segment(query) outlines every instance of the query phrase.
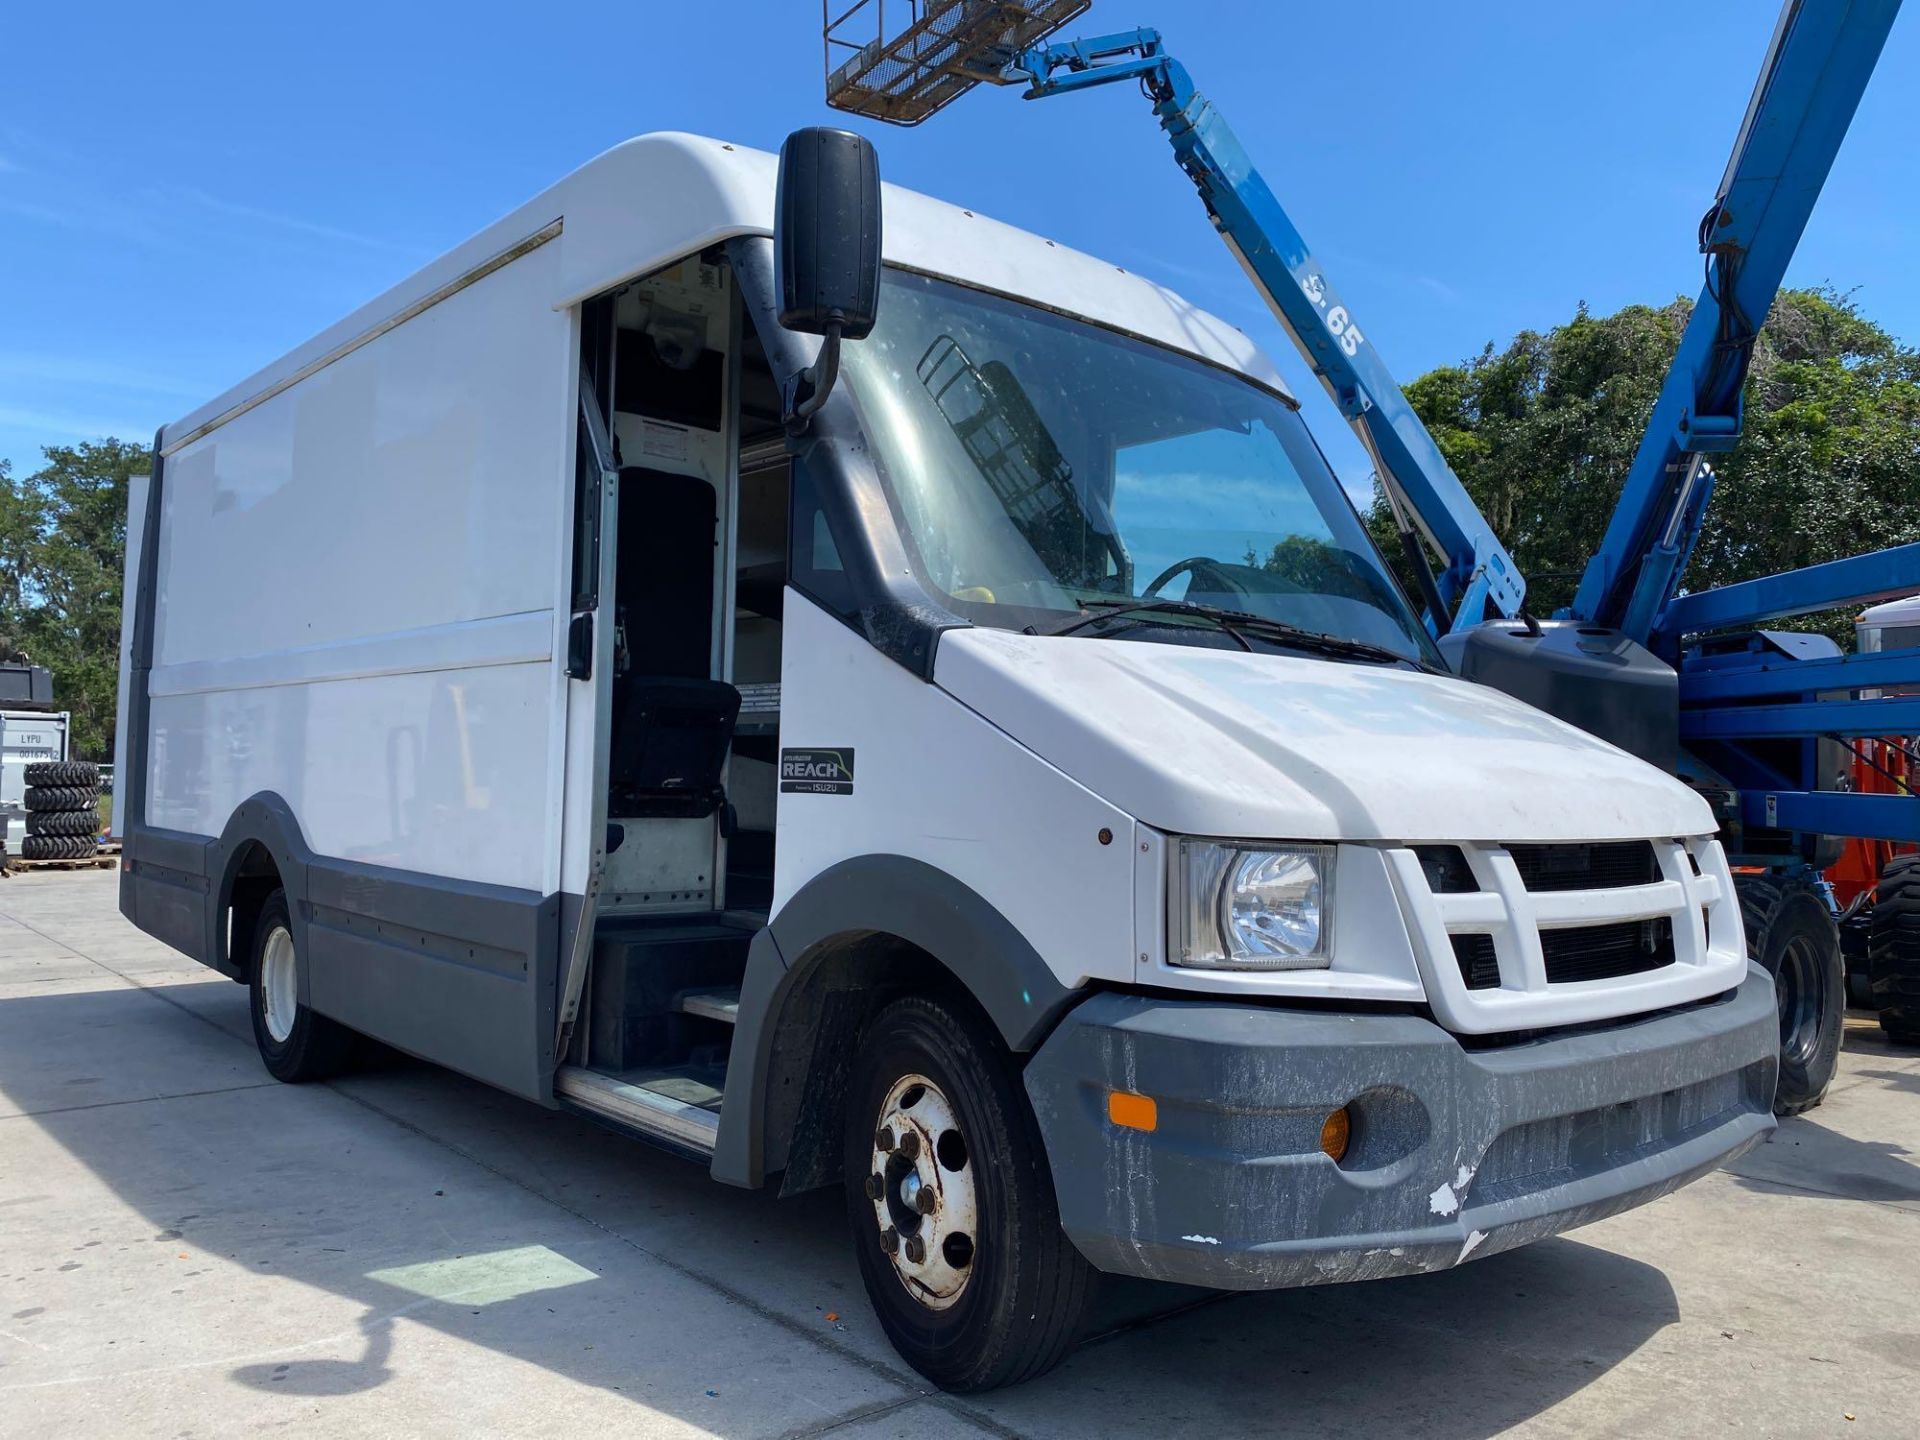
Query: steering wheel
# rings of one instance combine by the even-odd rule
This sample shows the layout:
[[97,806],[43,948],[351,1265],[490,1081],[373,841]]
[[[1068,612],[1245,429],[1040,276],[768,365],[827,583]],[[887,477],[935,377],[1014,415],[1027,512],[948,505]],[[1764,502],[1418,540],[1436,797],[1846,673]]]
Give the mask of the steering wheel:
[[1220,563],[1208,556],[1192,556],[1177,562],[1160,573],[1142,592],[1142,598],[1156,598],[1164,587],[1183,573],[1191,573],[1193,578],[1189,588],[1196,586],[1221,593],[1244,594],[1243,587],[1234,582]]

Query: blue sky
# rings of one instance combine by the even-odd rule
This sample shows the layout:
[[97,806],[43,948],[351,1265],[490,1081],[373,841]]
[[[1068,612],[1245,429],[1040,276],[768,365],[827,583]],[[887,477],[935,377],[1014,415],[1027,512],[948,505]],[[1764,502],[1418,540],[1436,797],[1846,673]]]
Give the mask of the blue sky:
[[[138,439],[280,354],[612,143],[648,129],[689,129],[772,149],[791,127],[824,121],[817,6],[810,0],[527,4],[103,4],[11,6],[0,17],[9,96],[0,111],[0,455],[25,474],[43,447],[114,433]],[[1699,289],[1693,230],[1719,176],[1776,13],[1769,0],[1620,0],[1594,5],[1099,0],[1078,29],[1155,24],[1238,130],[1372,339],[1402,379],[1568,317],[1581,299],[1600,312]],[[1009,91],[981,91],[917,131],[872,127],[887,178],[967,205],[1157,277],[1261,339],[1303,394],[1309,378],[1217,239],[1136,92],[1113,90],[1029,105]],[[1856,290],[1865,310],[1910,343],[1920,341],[1920,199],[1910,95],[1920,75],[1920,16],[1903,17],[1788,278]],[[1365,475],[1358,449],[1315,388],[1308,419],[1345,476]]]

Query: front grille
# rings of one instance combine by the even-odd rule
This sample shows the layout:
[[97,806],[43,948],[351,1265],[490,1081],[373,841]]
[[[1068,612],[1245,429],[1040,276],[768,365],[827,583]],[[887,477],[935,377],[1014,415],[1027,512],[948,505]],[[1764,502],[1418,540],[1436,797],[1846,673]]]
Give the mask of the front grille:
[[1713,840],[1656,838],[1555,843],[1467,842],[1411,845],[1394,852],[1395,887],[1402,891],[1417,958],[1436,1020],[1457,1034],[1516,1033],[1542,1024],[1581,1024],[1696,1000],[1701,993],[1737,987],[1746,962],[1737,938],[1738,912],[1722,850]]
[[1543,930],[1540,935],[1548,983],[1555,984],[1615,978],[1655,970],[1674,963],[1675,952],[1672,921],[1667,917],[1571,929]]
[[1652,845],[1647,840],[1582,844],[1515,844],[1507,846],[1527,890],[1537,892],[1622,888],[1655,883],[1659,878],[1658,861]]
[[1430,845],[1413,847],[1429,886],[1436,894],[1474,892],[1479,889],[1463,852],[1457,845]]
[[1499,986],[1500,978],[1495,948],[1491,935],[1483,933],[1451,935],[1450,940],[1463,980],[1468,989],[1489,989]]

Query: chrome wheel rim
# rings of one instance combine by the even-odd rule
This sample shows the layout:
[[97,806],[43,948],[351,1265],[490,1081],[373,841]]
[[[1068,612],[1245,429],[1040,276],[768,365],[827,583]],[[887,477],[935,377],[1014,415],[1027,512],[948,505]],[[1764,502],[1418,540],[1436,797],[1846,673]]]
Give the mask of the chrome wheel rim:
[[277,1043],[285,1043],[293,1032],[298,1003],[296,954],[290,931],[283,926],[276,926],[269,934],[262,952],[260,988],[263,1020],[269,1036]]
[[893,1084],[880,1107],[865,1189],[883,1249],[907,1292],[928,1309],[944,1310],[958,1302],[968,1286],[977,1260],[978,1204],[970,1148],[952,1104],[935,1083],[919,1074],[909,1074]]

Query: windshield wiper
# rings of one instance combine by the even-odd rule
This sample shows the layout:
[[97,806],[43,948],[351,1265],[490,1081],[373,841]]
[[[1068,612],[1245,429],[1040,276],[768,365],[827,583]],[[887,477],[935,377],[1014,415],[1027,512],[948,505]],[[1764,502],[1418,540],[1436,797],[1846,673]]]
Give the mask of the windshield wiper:
[[[1224,612],[1180,600],[1103,600],[1077,601],[1084,613],[1044,628],[1026,627],[1028,633],[1049,636],[1064,635],[1078,632],[1111,620],[1127,620],[1137,616],[1151,617],[1157,614],[1177,614],[1211,621],[1218,630],[1229,635],[1245,650],[1252,651],[1251,644]],[[1146,618],[1134,622],[1144,624],[1167,623]]]
[[1178,614],[1211,621],[1248,651],[1252,648],[1246,638],[1249,634],[1311,652],[1397,664],[1420,664],[1411,658],[1381,646],[1299,627],[1270,617],[1184,600],[1158,599],[1149,600],[1099,599],[1079,601],[1083,613],[1040,631],[1029,628],[1032,633],[1052,636],[1079,632],[1111,619],[1121,619],[1138,614]]
[[1165,624],[1165,620],[1154,620],[1155,614],[1186,614],[1197,620],[1212,620],[1214,628],[1234,637],[1244,651],[1254,649],[1225,617],[1225,612],[1213,612],[1203,605],[1190,605],[1184,601],[1112,601],[1098,600],[1078,602],[1082,612],[1045,628],[1026,627],[1028,636],[1069,636],[1110,620],[1131,620],[1140,615],[1139,624]]

